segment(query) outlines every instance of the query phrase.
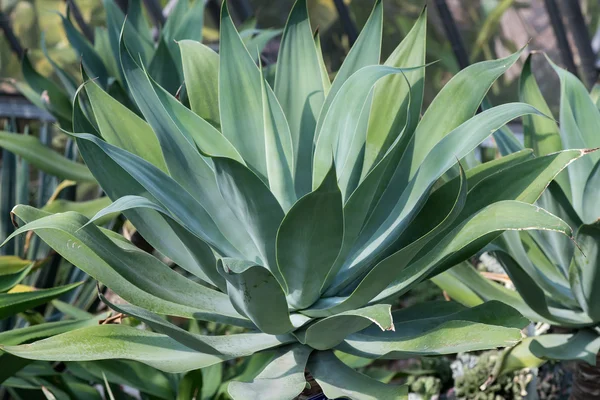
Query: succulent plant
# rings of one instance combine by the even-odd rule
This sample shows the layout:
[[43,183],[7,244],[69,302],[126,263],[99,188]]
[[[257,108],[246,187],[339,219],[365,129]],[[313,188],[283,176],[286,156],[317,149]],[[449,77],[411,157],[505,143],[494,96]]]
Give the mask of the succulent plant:
[[[24,346],[6,346],[3,350],[22,358],[71,361],[132,359],[168,372],[185,372],[275,348],[275,355],[254,379],[229,383],[228,392],[235,399],[261,398],[292,399],[306,387],[306,369],[329,398],[390,399],[402,397],[407,388],[384,384],[357,372],[338,359],[332,349],[361,357],[392,359],[512,346],[521,340],[521,330],[528,322],[511,307],[492,301],[470,309],[453,302],[430,302],[393,312],[389,303],[421,282],[466,259],[504,231],[545,229],[571,236],[570,227],[559,218],[531,204],[565,166],[585,153],[575,149],[532,159],[527,151],[465,171],[457,163],[487,137],[513,118],[541,112],[524,103],[505,104],[473,116],[491,84],[515,62],[521,53],[471,66],[455,76],[420,117],[425,71],[425,12],[386,62],[380,65],[383,4],[378,0],[365,26],[332,83],[329,79],[309,22],[305,0],[296,1],[284,30],[273,88],[264,79],[251,49],[245,46],[223,4],[219,54],[196,41],[179,41],[190,110],[149,76],[143,59],[127,38],[128,21],[124,23],[119,48],[121,73],[141,116],[122,105],[92,80],[79,89],[73,104],[74,137],[85,162],[113,203],[90,220],[74,212],[54,214],[19,205],[12,212],[22,225],[13,236],[32,230],[56,251],[130,303],[118,305],[103,299],[111,308],[145,322],[151,331],[115,324],[80,329]],[[89,223],[97,217],[121,211],[155,249],[188,272],[182,275],[117,235]],[[189,332],[163,316],[212,321],[247,328],[243,334],[202,335]]]
[[[590,155],[575,162],[555,178],[537,204],[566,221],[577,231],[573,241],[550,232],[506,232],[488,247],[503,266],[517,291],[512,291],[485,280],[469,266],[463,264],[434,279],[452,298],[471,306],[490,299],[500,300],[518,309],[530,320],[568,329],[566,333],[545,334],[524,341],[516,351],[531,351],[524,366],[537,365],[544,359],[567,360],[582,360],[594,365],[600,345],[600,273],[600,237],[598,191],[600,187],[600,153],[592,151],[600,146],[598,128],[600,124],[600,112],[596,94],[589,92],[576,76],[548,60],[560,79],[561,86],[560,105],[560,129],[555,121],[531,116],[524,117],[525,145],[532,147],[537,158],[568,148],[589,149]],[[523,67],[520,84],[521,98],[550,116],[550,110],[532,73],[530,56]],[[511,149],[503,148],[504,153],[509,153]]]

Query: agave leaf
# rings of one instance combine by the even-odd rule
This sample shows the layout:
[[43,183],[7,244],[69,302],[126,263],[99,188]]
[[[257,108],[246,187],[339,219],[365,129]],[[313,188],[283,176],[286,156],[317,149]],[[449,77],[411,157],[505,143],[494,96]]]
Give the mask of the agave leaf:
[[376,297],[373,301],[381,301],[393,295],[396,296],[405,292],[417,282],[441,272],[476,252],[486,242],[490,241],[504,231],[509,230],[526,230],[547,229],[562,233],[568,236],[572,236],[572,230],[565,222],[540,208],[523,202],[506,200],[494,203],[467,219],[449,233],[430,251],[418,260],[399,272],[394,283]]
[[[161,36],[158,40],[158,45],[148,66],[148,74],[164,88],[168,93],[175,94],[182,84],[183,78],[179,75],[176,61],[172,56],[167,43],[165,41],[164,37]],[[132,83],[128,83],[130,88]],[[123,38],[121,35],[121,43]],[[182,62],[178,59],[179,63]]]
[[[158,84],[150,79],[128,51],[124,42],[121,42],[121,62],[125,76],[131,88],[131,92],[146,119],[157,135],[172,176],[179,175],[178,170],[181,166],[175,165],[174,158],[179,156],[180,164],[186,159],[190,163],[198,164],[198,152],[190,148],[190,144],[196,143],[203,152],[208,154],[233,158],[243,163],[242,158],[230,142],[213,127],[182,104]],[[208,171],[209,167],[207,166],[201,169]]]
[[363,274],[376,259],[385,253],[407,227],[422,206],[428,192],[437,179],[451,167],[494,131],[516,117],[530,113],[539,113],[533,107],[520,103],[515,103],[496,107],[475,116],[444,137],[430,152],[415,175],[407,181],[408,165],[402,162],[397,166],[395,174],[364,227],[355,245],[354,255],[349,258],[334,281],[332,288],[344,287]]
[[288,211],[297,198],[295,193],[293,173],[294,169],[294,159],[292,139],[287,120],[275,94],[265,80],[261,79],[262,102],[264,125],[264,134],[267,159],[267,175],[270,189],[276,197],[283,208],[284,212]]
[[255,55],[253,57],[254,61],[258,63],[260,60],[260,55],[263,51],[268,43],[273,39],[281,34],[283,30],[281,29],[259,29],[256,34],[252,37],[245,40],[245,44],[246,48],[250,50]]
[[194,400],[194,396],[198,393],[201,393],[202,388],[204,383],[203,380],[203,376],[202,372],[207,368],[203,369],[190,371],[183,376],[179,382],[177,391],[177,395],[176,400]]
[[147,41],[153,41],[152,34],[149,23],[144,14],[144,11],[142,5],[143,1],[137,0],[132,1],[128,2],[127,15],[127,19],[138,33],[141,36]]
[[[546,257],[555,265],[562,269],[564,276],[568,275],[569,266],[573,255],[574,249],[572,241],[562,235],[552,232],[538,231],[529,233],[533,238],[538,246],[542,249]],[[559,185],[554,182],[550,182],[549,186],[540,197],[537,202],[539,206],[562,219],[572,227],[576,228],[582,224],[571,204]]]
[[582,203],[582,219],[589,224],[596,223],[600,218],[600,206],[597,201],[600,195],[600,161],[598,161],[592,170],[585,184]]
[[0,277],[0,293],[7,292],[21,282],[31,271],[33,267],[33,263],[29,265],[29,266],[18,272],[7,274],[3,273]]
[[529,345],[529,350],[538,358],[554,360],[578,360],[585,361],[594,367],[596,364],[596,359],[600,346],[600,338],[596,332],[589,330],[581,330],[574,334],[547,334],[536,337]]
[[35,136],[17,134],[9,132],[0,131],[0,147],[12,152],[18,155],[41,170],[58,178],[71,180],[79,182],[95,182],[96,180],[85,165],[74,162],[64,157],[43,144]]
[[[131,248],[124,249],[116,245],[93,224],[86,225],[87,221],[85,217],[71,212],[60,214],[49,215],[27,206],[16,206],[13,212],[27,224],[16,230],[11,237],[29,230],[34,230],[39,237],[50,245],[66,259],[96,279],[102,282],[126,300],[154,312],[161,314],[176,315],[189,318],[204,318],[249,326],[248,321],[237,313],[231,305],[226,295],[196,283],[172,270],[153,256],[140,250],[135,251]],[[144,273],[140,274],[137,269],[139,265],[144,265]]]
[[[364,178],[374,165],[382,158],[399,134],[403,135],[403,142],[407,143],[419,121],[422,104],[424,86],[425,68],[410,72],[405,78],[398,75],[391,75],[383,78],[375,86],[368,127],[362,176]],[[396,67],[416,67],[425,65],[425,48],[427,20],[427,12],[425,8],[412,28],[403,40],[385,62],[384,65]]]
[[[31,63],[27,54],[24,54],[22,64],[22,73],[25,80],[30,87],[37,95],[36,97],[41,98],[41,105],[56,117],[60,125],[65,129],[69,129],[71,126],[70,118],[72,113],[70,100],[67,94],[52,80],[43,76],[36,71]],[[34,104],[40,104],[37,100]]]
[[315,128],[325,97],[319,58],[313,38],[308,15],[306,0],[297,0],[294,5],[290,14],[284,30],[279,51],[275,80],[274,91],[289,124],[293,151],[293,169],[296,192],[299,197],[309,192],[311,188],[311,173]]
[[205,340],[211,340],[214,347],[221,351],[223,355],[215,355],[205,354],[192,350],[167,336],[122,325],[113,325],[94,326],[75,330],[27,345],[2,347],[4,351],[22,358],[55,361],[89,361],[111,359],[123,359],[141,362],[165,372],[179,373],[209,366],[227,359],[246,356],[265,349],[285,343],[291,339],[262,334],[249,334],[214,336],[207,336]]
[[216,127],[220,127],[219,100],[219,86],[218,82],[219,66],[219,57],[217,53],[202,43],[189,40],[183,40],[178,42],[181,53],[184,77],[190,103],[191,109],[193,111],[202,118]]
[[328,350],[338,345],[349,335],[360,331],[375,323],[381,331],[395,331],[391,310],[391,306],[387,304],[379,304],[345,312],[330,316],[319,320],[306,328],[294,333],[300,342],[318,350]]
[[98,80],[98,81],[102,87],[106,87],[108,83],[108,72],[101,58],[88,41],[77,29],[67,17],[60,15],[65,33],[70,44],[74,49],[80,59],[85,66],[87,70],[91,72],[91,77]]
[[579,227],[575,239],[579,246],[581,251],[575,251],[569,271],[569,278],[573,291],[576,296],[580,306],[592,320],[596,321],[600,319],[600,268],[597,267],[600,265],[600,227],[598,224],[590,225],[584,225]]
[[[124,212],[127,217],[143,233],[144,237],[152,246],[188,271],[205,280],[209,275],[221,279],[216,273],[214,258],[206,260],[206,244],[202,241],[198,240],[197,233],[193,233],[191,228],[172,221],[173,216],[169,213],[167,217],[154,210],[138,208]],[[105,153],[97,150],[93,145],[88,145],[84,139],[78,139],[78,147],[87,163],[96,173],[104,190],[110,198],[117,200],[122,196],[135,195],[141,195],[154,204],[159,204],[157,200],[149,194],[148,190],[144,187]],[[176,185],[170,189],[185,192],[180,186]],[[151,191],[158,190],[158,186],[149,186]],[[119,176],[120,180],[113,180],[111,176]],[[173,185],[173,180],[165,180],[168,184]],[[218,279],[211,282],[218,286]],[[164,206],[158,211],[163,212]]]
[[125,16],[114,0],[103,0],[110,45],[115,60],[119,60],[119,44],[121,35],[123,35],[127,43],[131,43],[131,51],[142,59],[143,65],[148,65],[154,52],[153,43],[140,35],[132,24]]
[[166,21],[161,33],[166,40],[167,41],[171,41],[175,40],[175,36],[176,32],[179,28],[179,25],[184,18],[189,9],[190,5],[190,0],[183,0],[177,2],[171,11],[169,17]]
[[[394,142],[383,158],[378,163],[350,196],[344,206],[344,234],[342,247],[335,263],[331,269],[323,285],[323,290],[328,288],[347,258],[366,221],[368,220],[372,207],[377,203],[393,172],[393,167],[400,159],[402,155],[402,148],[400,142],[401,134]],[[331,295],[331,291],[327,291],[325,295]]]
[[[124,149],[143,158],[161,170],[168,171],[165,162],[158,140],[149,125],[134,113],[128,109],[105,92],[95,83],[95,82],[91,81],[86,84],[85,89],[87,95],[90,101],[94,116],[103,139],[109,143]],[[126,136],[122,133],[127,132]]]
[[17,256],[11,255],[2,255],[0,258],[0,276],[12,275],[20,272],[28,268],[33,262],[30,260],[23,259]]
[[[339,94],[331,103],[327,113],[323,110],[321,114],[316,145],[313,164],[313,190],[319,185],[328,171],[333,157],[339,176],[347,169],[351,171],[359,158],[366,139],[366,124],[360,124],[363,110],[369,111],[370,107],[369,102],[369,93],[377,81],[386,76],[412,70],[416,68],[399,68],[375,65],[363,68],[347,79],[345,83],[339,90]],[[342,190],[345,201],[351,194],[342,180]]]
[[[458,73],[445,85],[432,102],[423,116],[414,134],[414,143],[412,143],[412,157],[410,165],[410,176],[414,175],[430,152],[443,138],[473,116],[489,89],[496,79],[518,60],[522,52],[521,50],[505,58],[473,64]],[[494,129],[487,131],[491,133],[505,124],[501,124]],[[462,99],[460,103],[456,104],[455,99]],[[456,156],[461,159],[464,155]],[[450,108],[448,104],[454,104]]]
[[[383,5],[381,0],[376,0],[372,11],[357,39],[347,55],[335,77],[321,110],[317,123],[315,141],[323,130],[324,119],[329,112],[334,100],[338,97],[338,93],[351,76],[364,67],[379,64],[382,37],[383,17]],[[313,170],[313,189],[315,185]]]
[[306,383],[304,374],[305,366],[312,351],[311,347],[299,345],[293,345],[280,348],[277,352],[274,359],[250,382],[231,381],[228,386],[228,391],[234,400],[241,400],[253,398],[259,398],[267,400],[293,399],[304,390]]
[[[204,241],[225,254],[239,254],[238,251],[220,231],[212,217],[200,203],[174,180],[154,166],[142,159],[115,146],[109,144],[92,135],[81,134],[76,136],[79,148],[88,166],[98,161],[97,168],[109,169],[118,169],[118,176],[124,175],[123,169],[131,176],[133,182],[124,187],[122,178],[117,182],[100,182],[105,191],[110,191],[109,196],[115,198],[113,191],[117,190],[124,195],[137,194],[151,195],[183,226]],[[99,156],[114,161],[111,165],[107,159],[98,163]],[[217,198],[204,200],[211,200],[216,208]],[[135,192],[141,186],[146,189],[146,193],[142,190]],[[178,193],[177,197],[172,196],[171,193]],[[242,243],[247,244],[242,236]],[[207,185],[211,180],[205,180]],[[133,221],[137,224],[143,221]],[[246,233],[240,230],[239,234]],[[221,200],[220,208],[223,209]]]
[[73,98],[73,112],[72,116],[73,132],[78,133],[90,133],[100,137],[101,136],[98,130],[96,121],[91,108],[90,102],[83,99],[84,87],[82,84],[78,89]]
[[[243,163],[239,154],[227,139],[207,123],[183,106],[167,92],[152,82],[134,61],[122,43],[122,63],[124,73],[139,106],[158,135],[170,173],[206,210],[208,217],[212,218],[225,238],[245,253],[255,257],[256,252],[248,234],[243,230],[238,230],[239,222],[232,212],[222,205],[223,200],[219,192],[210,163],[202,157],[194,147],[193,142],[204,152],[213,155],[230,157]],[[229,246],[228,242],[218,244],[221,246]]]
[[390,385],[382,383],[358,372],[346,365],[334,355],[333,351],[320,351],[313,352],[309,359],[307,368],[320,386],[325,394],[329,398],[349,398],[357,400],[372,400],[383,399],[398,400],[408,398],[408,387],[404,386]]
[[498,302],[489,302],[474,308],[447,314],[436,318],[422,318],[407,321],[403,324],[394,320],[398,330],[394,332],[383,332],[370,328],[362,332],[351,335],[337,348],[342,351],[364,357],[372,358],[393,359],[408,358],[420,355],[430,355],[449,354],[464,351],[473,351],[499,347],[507,347],[518,343],[522,337],[520,329],[529,323],[518,312],[510,307]]
[[361,307],[376,296],[392,282],[397,272],[406,267],[426,244],[446,228],[461,212],[467,197],[467,191],[466,176],[461,168],[461,174],[455,192],[447,196],[446,200],[453,197],[454,201],[437,225],[430,230],[425,232],[412,243],[376,265],[364,278],[352,292],[346,298],[338,297],[331,300],[326,298],[319,301],[311,309],[303,311],[308,316],[326,316]]
[[40,43],[40,46],[44,55],[52,67],[54,71],[58,77],[62,85],[68,93],[69,97],[73,97],[77,89],[78,85],[75,81],[73,77],[69,74],[62,68],[51,58],[47,49],[46,43],[45,32],[42,32]]
[[[548,59],[561,81],[561,103],[560,108],[561,136],[564,148],[600,148],[600,139],[597,134],[597,128],[600,124],[600,112],[589,96],[587,90],[581,81],[571,73],[560,68]],[[594,166],[600,159],[600,154],[596,152],[574,164],[568,170],[571,188],[572,205],[579,215],[583,216],[583,195],[586,182]]]
[[[73,211],[83,215],[89,218],[91,218],[103,209],[111,204],[110,198],[105,196],[96,199],[85,201],[70,201],[59,199],[52,201],[42,208],[42,211],[55,214],[69,211]],[[96,224],[101,225],[111,220],[116,215],[111,213],[105,213],[101,219],[95,218]]]
[[[513,259],[518,263],[537,284],[552,297],[558,300],[562,303],[577,307],[577,302],[571,292],[566,274],[548,260],[533,240],[525,233],[521,235],[517,232],[507,232],[495,242]],[[514,265],[511,260],[502,255],[498,254],[501,262],[509,268],[508,264]]]
[[[563,149],[560,136],[560,132],[556,122],[551,119],[534,116],[527,116],[523,118],[524,124],[524,136],[525,146],[534,150],[536,156],[541,156],[560,151]],[[533,105],[546,115],[551,116],[552,114],[539,88],[536,80],[531,70],[531,65],[532,55],[530,54],[527,58],[523,66],[520,78],[519,86],[520,100]]]
[[529,349],[531,342],[535,340],[535,337],[528,337],[514,347],[503,351],[501,364],[495,376],[500,376],[526,368],[537,368],[546,362],[546,361],[535,356]]
[[[534,279],[511,257],[508,254],[498,253],[495,255],[502,264],[509,275],[519,294],[531,309],[542,317],[545,321],[551,321],[555,324],[558,323],[562,325],[580,325],[584,326],[592,322],[583,314],[579,314],[579,319],[574,314],[570,319],[567,312],[563,312],[553,309],[558,312],[553,313],[546,300],[545,292],[539,287],[543,287],[538,279]],[[553,294],[557,291],[555,291],[550,293],[550,298],[561,298]]]
[[66,363],[68,372],[75,376],[86,381],[92,381],[96,380],[108,382],[118,385],[125,385],[162,399],[174,399],[173,388],[169,379],[166,374],[144,364],[136,362],[121,360],[102,360],[100,361],[74,362]]
[[189,348],[202,353],[216,355],[223,355],[210,344],[205,341],[203,336],[189,332],[170,322],[166,319],[158,315],[143,308],[128,304],[115,304],[111,302],[103,295],[99,294],[101,300],[111,308],[116,311],[133,317],[145,323],[156,332],[166,335]]
[[313,37],[315,44],[319,61],[320,69],[320,73],[324,91],[324,95],[327,96],[331,87],[331,82],[329,78],[329,74],[326,66],[323,57],[320,38],[318,29],[316,29]]
[[174,62],[179,80],[183,80],[181,55],[178,41],[188,39],[200,42],[202,39],[204,20],[204,12],[205,4],[198,2],[194,2],[183,15],[177,15],[181,18],[173,18],[169,17],[167,23],[173,24],[176,27],[172,35],[168,35],[169,31],[165,25],[164,35],[163,37]]
[[287,286],[277,264],[275,247],[277,231],[284,217],[283,211],[277,200],[260,178],[248,168],[234,160],[218,157],[213,158],[218,187],[226,203],[241,222],[243,227],[249,234],[259,252],[262,265],[267,268],[277,280],[283,289],[287,292]]
[[148,209],[155,210],[162,214],[173,230],[181,240],[183,245],[190,249],[195,260],[190,264],[183,264],[181,267],[206,282],[217,287],[223,291],[227,291],[225,281],[218,273],[216,269],[216,260],[215,255],[209,246],[204,242],[193,235],[193,233],[188,231],[170,216],[169,212],[159,205],[152,201],[144,197],[138,196],[123,196],[94,215],[86,225],[90,223],[97,223],[103,220],[108,216],[134,209],[138,210],[143,209]]
[[219,272],[227,281],[227,292],[232,304],[239,313],[248,317],[263,332],[274,335],[287,333],[294,329],[290,317],[284,291],[280,285],[268,269],[248,261],[223,258],[218,261],[217,267]]
[[242,41],[230,17],[226,2],[223,2],[221,13],[221,21],[219,77],[219,104],[222,132],[236,148],[250,167],[260,178],[263,182],[267,182],[267,170],[264,140],[261,83],[261,73]]
[[[453,299],[467,306],[475,306],[480,304],[484,301],[488,301],[493,299],[498,300],[518,310],[519,312],[530,320],[547,322],[548,324],[556,323],[555,319],[550,320],[545,318],[534,311],[531,308],[523,299],[518,292],[506,288],[483,277],[467,262],[463,262],[444,272],[432,278],[432,281],[446,292]],[[462,288],[466,288],[467,292],[463,291]]]
[[8,293],[0,293],[0,320],[30,309],[42,304],[46,303],[79,286],[82,282],[78,282],[73,284],[47,289],[40,289],[26,292]]
[[[523,129],[525,146],[534,150],[536,156],[541,156],[556,152],[563,150],[559,128],[557,124],[554,120],[532,115],[523,117]],[[530,54],[527,58],[523,66],[520,78],[519,87],[520,100],[537,108],[546,115],[551,116],[551,111],[544,98],[538,86],[536,79],[531,70],[531,65],[532,55]],[[570,184],[567,172],[559,174],[556,179],[565,193],[570,197]]]
[[[94,318],[86,320],[52,322],[33,325],[23,328],[13,329],[0,333],[0,345],[16,345],[37,339],[41,339],[73,330],[87,326],[93,326],[98,324],[98,320],[104,318],[107,314],[102,314]],[[9,378],[13,376],[20,370],[31,362],[30,360],[22,359],[6,353],[0,353],[0,383],[4,383]]]
[[493,133],[493,137],[495,141],[500,155],[505,156],[509,155],[516,152],[522,151],[524,147],[521,143],[516,137],[512,131],[508,126],[504,126]]
[[276,249],[279,268],[287,284],[287,301],[293,308],[300,309],[308,307],[318,300],[321,294],[321,288],[337,256],[341,246],[344,232],[343,220],[342,199],[340,191],[336,181],[335,169],[332,165],[329,173],[317,189],[301,198],[290,210],[282,221],[277,233]]
[[[427,302],[403,309],[396,310],[392,314],[393,320],[400,335],[417,335],[421,332],[430,330],[445,322],[455,320],[459,320],[483,323],[521,329],[530,322],[513,308],[499,301],[489,301],[485,303],[472,308],[467,308],[458,304],[450,302],[442,305],[437,302]],[[368,334],[373,333],[378,334],[377,330],[372,327],[360,333]]]

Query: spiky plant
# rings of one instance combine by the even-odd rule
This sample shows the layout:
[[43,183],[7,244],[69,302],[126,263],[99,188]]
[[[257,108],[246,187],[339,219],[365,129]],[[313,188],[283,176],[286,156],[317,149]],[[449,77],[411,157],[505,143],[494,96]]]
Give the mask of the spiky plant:
[[[597,199],[600,187],[600,153],[594,152],[588,156],[575,162],[557,177],[538,201],[538,205],[560,217],[576,229],[575,242],[550,232],[507,232],[489,246],[504,268],[518,292],[511,291],[484,279],[467,265],[461,265],[433,279],[455,299],[472,306],[483,300],[497,299],[515,307],[531,320],[566,329],[568,333],[545,334],[523,342],[518,350],[520,358],[535,365],[546,359],[563,360],[580,360],[592,365],[579,364],[579,368],[585,371],[578,374],[573,391],[574,398],[592,398],[593,393],[599,393],[598,381],[600,370],[595,367],[600,346],[600,204]],[[580,148],[597,149],[600,145],[600,114],[597,89],[589,93],[583,84],[571,73],[548,60],[560,79],[560,128],[554,120],[528,116],[524,119],[525,144],[533,148],[538,158],[565,148]],[[521,97],[550,116],[550,110],[531,72],[531,55],[523,67],[520,84]],[[501,150],[506,153],[511,152],[511,147],[502,146]]]
[[[180,52],[177,41],[184,40],[202,41],[205,3],[201,0],[181,0],[176,2],[162,28],[153,28],[146,16],[142,0],[128,0],[128,10],[125,14],[114,0],[102,0],[106,18],[106,26],[95,28],[93,43],[77,29],[71,21],[69,4],[65,15],[60,15],[64,31],[70,45],[81,60],[86,70],[102,88],[132,110],[137,110],[126,92],[125,78],[119,65],[119,33],[124,25],[123,34],[129,45],[131,50],[147,67],[149,75],[173,95],[180,89],[183,78],[183,73]],[[44,55],[52,67],[59,84],[54,80],[45,77],[36,71],[27,54],[23,57],[22,68],[23,82],[8,80],[11,84],[34,104],[52,114],[63,129],[72,130],[72,100],[77,90],[79,79],[52,59],[46,47],[44,34],[40,43]],[[269,40],[280,34],[280,30],[273,29],[257,30],[249,23],[243,34],[245,42],[254,49],[262,50]],[[128,23],[123,25],[126,18]]]
[[[516,344],[527,321],[512,308],[493,301],[471,309],[452,303],[428,303],[392,312],[390,303],[420,282],[467,258],[505,230],[543,229],[572,234],[566,222],[532,205],[559,170],[584,153],[575,149],[527,161],[526,151],[465,172],[456,164],[483,140],[513,118],[540,112],[524,103],[506,104],[473,116],[489,87],[521,54],[473,65],[452,78],[420,118],[424,73],[426,13],[384,64],[379,66],[383,8],[379,1],[333,82],[329,81],[309,23],[305,0],[296,1],[283,34],[273,88],[264,79],[252,55],[257,49],[246,49],[223,4],[219,54],[195,41],[179,41],[191,111],[150,78],[138,54],[131,54],[126,34],[120,37],[120,68],[143,119],[116,101],[92,80],[83,87],[88,100],[77,95],[74,102],[74,136],[86,164],[114,203],[95,217],[121,210],[153,247],[189,273],[184,276],[116,235],[108,235],[77,213],[50,214],[22,205],[12,211],[23,224],[13,236],[32,230],[51,247],[130,303],[116,305],[104,299],[113,309],[142,320],[152,331],[116,324],[80,329],[28,345],[3,347],[5,351],[22,358],[73,361],[130,358],[169,372],[183,372],[275,348],[275,356],[256,378],[228,384],[232,398],[293,398],[305,389],[307,370],[329,397],[392,399],[406,390],[372,380],[340,362],[332,349],[363,357],[390,359],[500,347]],[[246,333],[212,336],[189,333],[163,315],[219,322],[248,328]]]

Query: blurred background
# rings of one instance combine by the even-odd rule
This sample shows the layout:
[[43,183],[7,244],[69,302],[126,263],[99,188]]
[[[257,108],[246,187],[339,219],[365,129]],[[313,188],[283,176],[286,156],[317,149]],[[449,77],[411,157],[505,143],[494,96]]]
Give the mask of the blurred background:
[[[428,61],[437,63],[428,68],[426,103],[463,64],[505,56],[528,43],[531,50],[542,50],[562,66],[569,67],[573,62],[580,71],[590,61],[577,41],[582,32],[573,32],[573,28],[586,31],[592,51],[597,55],[600,48],[600,2],[596,0],[584,0],[579,3],[585,26],[572,21],[568,8],[572,0],[386,0],[384,4],[385,16],[382,58],[386,58],[406,34],[425,5],[429,7]],[[78,60],[65,35],[59,14],[65,14],[67,3],[74,3],[89,30],[100,29],[105,25],[104,7],[100,0],[0,0],[0,7],[4,27],[12,30],[21,49],[30,49],[29,55],[36,69],[43,74],[51,77],[53,69],[42,51],[42,35],[50,57],[67,71],[77,77]],[[313,27],[319,29],[329,71],[336,71],[374,5],[372,0],[308,0]],[[257,29],[282,28],[293,0],[231,0],[239,25],[254,23]],[[20,59],[5,32],[0,38],[0,77],[20,79]],[[521,65],[515,65],[492,89],[490,99],[495,104],[516,100],[516,85]],[[215,19],[218,14],[220,0],[208,2],[203,38],[208,43],[219,40]],[[534,61],[542,91],[547,93],[556,90],[557,79],[543,59],[537,56]],[[447,31],[448,17],[440,7],[446,7],[458,31],[464,52],[463,60],[458,59],[455,38]],[[557,36],[556,28],[561,24],[571,54],[566,54]],[[156,0],[155,3],[168,13],[174,1]],[[278,37],[271,41],[266,51],[276,55]],[[552,21],[552,11],[558,15],[558,21]],[[125,10],[127,1],[121,1],[121,5]],[[4,91],[11,90],[3,86]]]

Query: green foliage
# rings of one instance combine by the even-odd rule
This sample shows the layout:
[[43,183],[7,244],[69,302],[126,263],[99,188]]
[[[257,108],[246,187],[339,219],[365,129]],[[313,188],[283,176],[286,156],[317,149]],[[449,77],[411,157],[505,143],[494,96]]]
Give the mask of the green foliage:
[[[307,369],[328,397],[373,398],[404,398],[407,388],[380,382],[343,363],[338,353],[367,358],[396,359],[514,346],[527,322],[515,309],[494,300],[471,308],[448,302],[424,303],[392,312],[390,303],[422,282],[474,254],[504,231],[546,231],[571,237],[569,224],[533,204],[554,176],[584,152],[567,151],[533,159],[518,157],[465,171],[456,164],[486,138],[514,118],[529,115],[545,116],[525,103],[504,104],[473,116],[490,86],[520,57],[520,51],[506,58],[475,64],[454,76],[418,121],[423,93],[426,12],[421,15],[409,35],[386,65],[379,65],[383,4],[377,0],[368,22],[330,87],[322,73],[321,55],[308,20],[305,1],[298,0],[284,30],[274,87],[269,85],[234,26],[224,2],[218,56],[198,43],[180,41],[183,76],[192,111],[172,95],[171,84],[152,68],[161,44],[153,55],[132,23],[110,8],[108,40],[119,70],[114,74],[134,106],[123,106],[112,88],[88,82],[73,97],[73,136],[89,169],[113,203],[91,219],[77,212],[50,213],[24,205],[13,209],[20,226],[6,241],[32,230],[54,250],[127,301],[125,305],[101,298],[111,308],[145,323],[149,330],[114,324],[84,327],[23,346],[5,346],[4,351],[21,358],[76,363],[119,359],[139,362],[166,373],[184,373],[247,357],[270,356],[254,374],[245,374],[227,386],[233,399],[262,398],[292,399],[305,389]],[[123,212],[148,243],[187,272],[182,274],[117,235],[89,223],[112,212]],[[238,331],[213,335],[186,330],[166,316],[234,325]],[[400,106],[380,110],[378,105],[392,94],[397,93]],[[200,91],[212,91],[206,98],[218,100],[218,106],[199,100]],[[161,32],[178,38],[179,25]],[[442,178],[451,168],[457,172],[455,179]],[[84,72],[95,62],[84,55]],[[374,115],[394,124],[370,122]],[[188,381],[180,385],[189,392]]]
[[[525,144],[532,147],[538,160],[556,154],[564,148],[577,148],[589,155],[571,164],[566,171],[557,175],[537,204],[567,222],[576,232],[573,240],[547,232],[507,232],[489,246],[508,274],[517,291],[511,291],[486,280],[467,265],[460,265],[433,280],[455,299],[468,306],[492,299],[500,300],[511,305],[532,320],[572,329],[575,333],[543,335],[523,342],[514,351],[515,357],[509,362],[524,365],[539,365],[543,359],[568,360],[578,359],[594,364],[600,345],[598,326],[600,322],[600,257],[600,236],[598,198],[600,155],[596,150],[600,145],[597,129],[600,123],[600,112],[592,96],[575,76],[548,60],[560,79],[561,86],[560,103],[560,126],[554,121],[533,116],[524,116]],[[521,77],[521,97],[541,110],[550,111],[533,75],[530,56],[524,66]]]

